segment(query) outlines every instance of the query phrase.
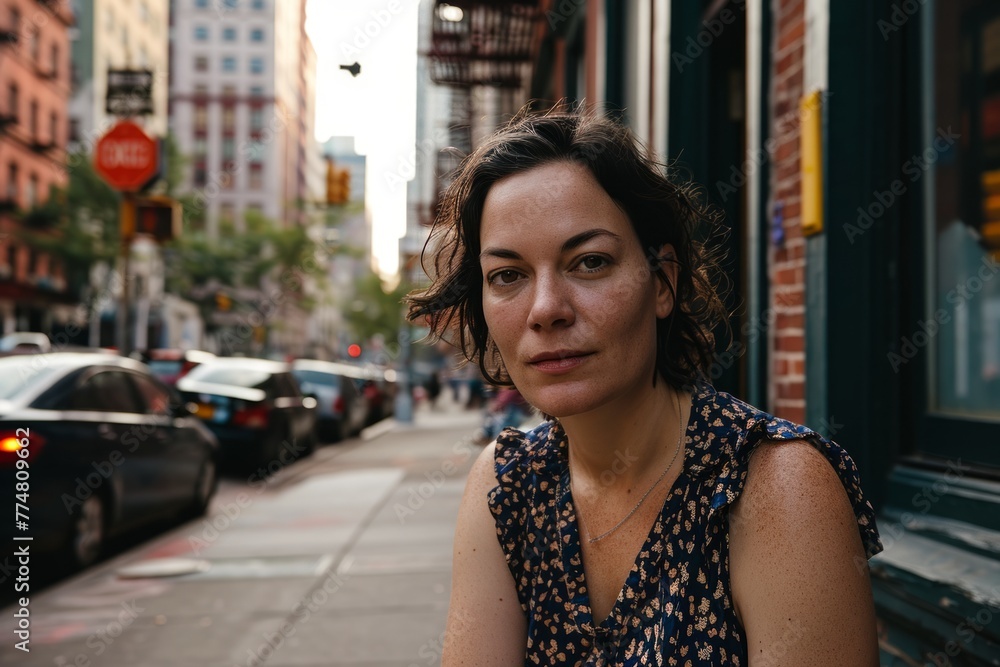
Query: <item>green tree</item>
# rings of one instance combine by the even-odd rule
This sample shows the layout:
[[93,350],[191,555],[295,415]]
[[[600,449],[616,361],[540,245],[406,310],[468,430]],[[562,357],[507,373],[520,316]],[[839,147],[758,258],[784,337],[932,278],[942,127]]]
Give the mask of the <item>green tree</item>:
[[400,329],[403,325],[403,310],[402,299],[411,288],[404,282],[400,282],[394,289],[386,291],[379,276],[373,272],[369,272],[356,283],[356,290],[346,310],[345,315],[348,325],[358,340],[367,341],[378,335],[389,341],[397,340]]

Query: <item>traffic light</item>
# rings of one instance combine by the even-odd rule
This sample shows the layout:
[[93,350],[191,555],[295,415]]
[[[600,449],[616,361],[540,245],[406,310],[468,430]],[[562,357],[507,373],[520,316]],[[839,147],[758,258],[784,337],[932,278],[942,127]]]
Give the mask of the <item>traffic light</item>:
[[332,160],[328,159],[327,164],[326,197],[326,201],[328,205],[348,203],[350,196],[350,173],[349,169],[341,169],[337,168]]
[[158,242],[167,242],[179,236],[181,225],[181,207],[173,198],[162,196],[152,196],[139,199],[136,204],[135,233],[150,235]]

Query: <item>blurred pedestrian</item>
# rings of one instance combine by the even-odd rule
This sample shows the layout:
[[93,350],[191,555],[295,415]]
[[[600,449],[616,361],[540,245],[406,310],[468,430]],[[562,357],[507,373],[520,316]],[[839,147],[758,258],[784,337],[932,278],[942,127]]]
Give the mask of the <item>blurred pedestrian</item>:
[[531,407],[517,389],[512,387],[506,387],[499,390],[488,406],[484,414],[483,424],[476,435],[476,441],[480,444],[486,444],[493,440],[506,428],[520,426],[525,419],[530,415]]
[[437,400],[441,393],[442,388],[438,371],[434,370],[431,374],[425,386],[429,405],[433,410],[436,406]]
[[882,550],[872,508],[863,495],[855,464],[843,447],[804,427],[773,416],[712,387],[707,377],[716,352],[712,332],[727,318],[713,255],[701,241],[718,229],[718,218],[702,204],[695,189],[655,160],[625,127],[595,114],[553,112],[518,116],[466,158],[444,196],[428,248],[435,248],[430,288],[410,296],[410,318],[430,317],[433,332],[453,340],[493,384],[517,387],[548,419],[527,433],[508,429],[479,458],[470,474],[456,529],[451,602],[441,665],[747,665],[779,655],[782,664],[878,666],[878,642],[867,559]]

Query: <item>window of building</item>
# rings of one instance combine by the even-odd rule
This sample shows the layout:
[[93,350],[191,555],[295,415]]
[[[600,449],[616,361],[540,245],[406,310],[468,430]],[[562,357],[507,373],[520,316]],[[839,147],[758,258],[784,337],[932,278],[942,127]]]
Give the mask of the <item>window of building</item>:
[[224,41],[235,41],[237,38],[237,30],[233,27],[227,27],[223,29],[223,37]]
[[60,55],[59,45],[55,43],[51,45],[50,53],[51,65],[50,74],[54,79],[58,79],[61,70],[59,61]]
[[59,117],[57,112],[53,111],[50,113],[49,126],[49,142],[56,146],[59,142],[58,139]]
[[264,125],[264,111],[262,106],[252,106],[250,112],[250,128],[251,132],[258,132],[262,130]]
[[261,162],[254,162],[250,164],[249,175],[249,188],[252,190],[258,190],[263,188],[263,166]]
[[220,204],[220,221],[231,223],[235,221],[235,208],[233,204],[228,202]]
[[16,124],[19,119],[19,90],[17,84],[11,83],[8,87],[8,113],[13,119]]
[[194,65],[195,71],[200,72],[207,72],[209,68],[208,60],[208,56],[196,56],[194,60]]
[[237,87],[231,84],[223,85],[222,92],[223,96],[227,98],[234,98],[237,93]]
[[29,107],[29,134],[32,139],[36,139],[38,134],[38,104],[36,100],[31,100]]
[[196,84],[194,87],[194,95],[197,97],[203,97],[207,96],[208,92],[208,86],[205,84]]
[[253,74],[260,74],[264,72],[264,63],[263,58],[259,57],[254,57],[250,59],[250,72]]
[[105,23],[105,31],[109,33],[113,32],[115,23],[113,13],[110,7],[106,7],[104,19]]
[[207,153],[207,142],[205,137],[200,136],[195,138],[193,144],[193,154],[196,161],[204,158]]
[[256,42],[260,42],[264,41],[264,30],[260,28],[253,28],[250,33],[250,37],[251,41]]
[[147,69],[149,66],[149,59],[148,54],[144,46],[140,45],[138,59],[140,69]]
[[252,0],[252,8],[255,10],[261,10],[265,9],[265,0]]
[[193,178],[195,187],[204,187],[207,183],[207,171],[205,162],[195,163]]
[[6,198],[11,201],[17,202],[18,198],[18,186],[19,174],[18,165],[12,161],[8,166],[6,189]]
[[262,97],[264,93],[262,86],[250,86],[250,93],[251,97]]
[[208,7],[208,0],[195,0],[195,7],[200,9],[204,9]]
[[33,61],[37,62],[39,58],[39,44],[40,42],[37,28],[33,28],[28,36],[29,52],[30,56]]
[[223,137],[222,146],[222,156],[224,160],[232,160],[235,156],[235,140],[232,136]]
[[207,130],[208,120],[208,109],[205,103],[195,105],[194,116],[194,126],[196,131],[203,131]]
[[25,194],[25,199],[27,207],[33,207],[38,201],[38,194],[39,180],[37,174],[31,174],[29,177]]
[[144,24],[149,22],[150,16],[149,12],[148,7],[145,2],[139,2],[139,13],[140,19]]
[[129,36],[128,29],[126,25],[122,25],[120,33],[120,40],[123,47],[127,52],[129,43]]
[[223,110],[222,121],[223,131],[229,133],[233,132],[235,129],[235,109],[231,106],[226,106]]
[[222,58],[222,70],[225,72],[236,72],[236,58],[232,56],[227,56]]
[[75,142],[80,139],[80,135],[79,131],[80,123],[79,119],[75,118],[71,118],[69,122],[69,135],[68,140],[71,142]]
[[222,0],[223,6],[227,9],[236,9],[238,6],[238,0]]
[[209,28],[206,26],[196,26],[194,29],[194,36],[195,40],[200,41],[207,41],[209,38]]

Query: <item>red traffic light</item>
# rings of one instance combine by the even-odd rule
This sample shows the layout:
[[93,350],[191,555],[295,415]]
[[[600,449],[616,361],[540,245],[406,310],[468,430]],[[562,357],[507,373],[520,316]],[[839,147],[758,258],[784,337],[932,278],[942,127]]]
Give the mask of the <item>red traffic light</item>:
[[356,344],[351,344],[348,348],[348,355],[353,358],[360,357],[361,353],[361,349],[360,345]]

